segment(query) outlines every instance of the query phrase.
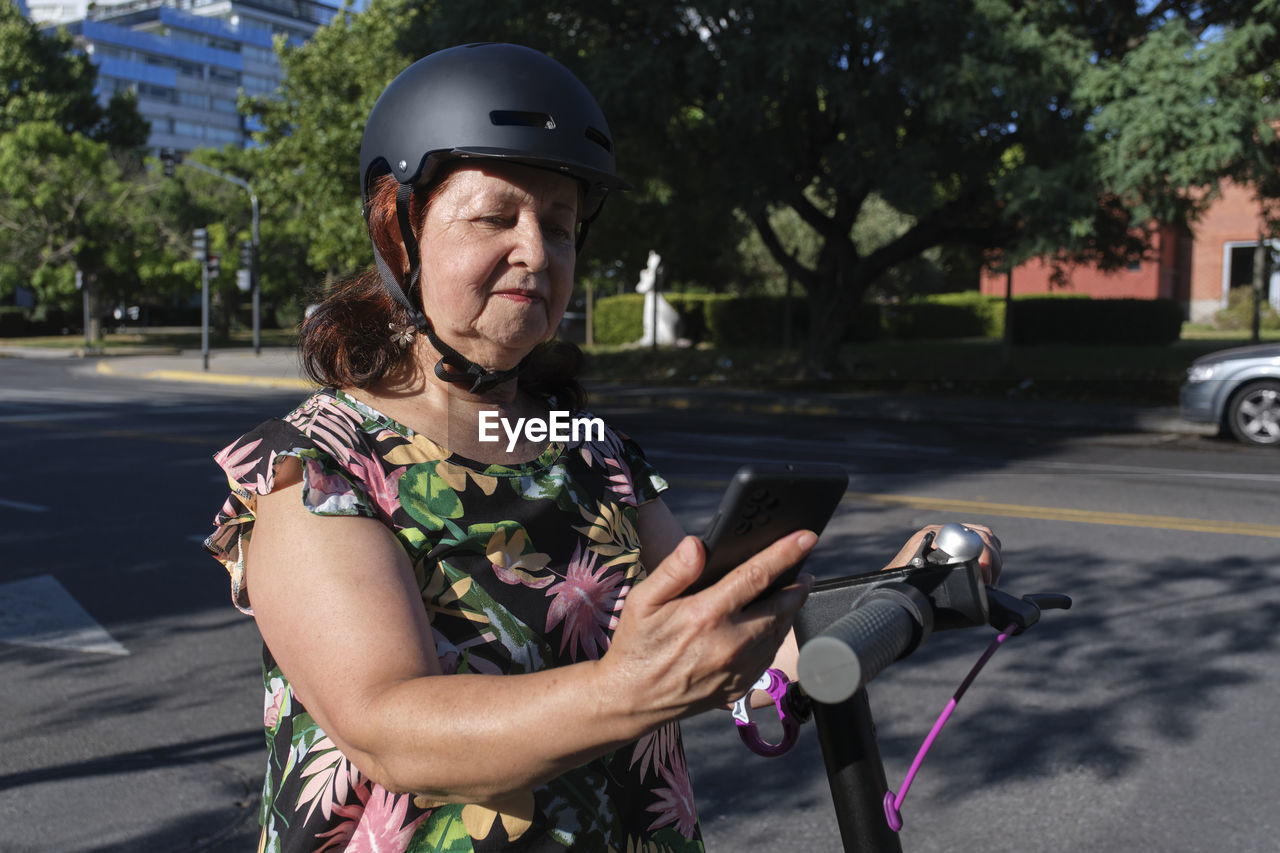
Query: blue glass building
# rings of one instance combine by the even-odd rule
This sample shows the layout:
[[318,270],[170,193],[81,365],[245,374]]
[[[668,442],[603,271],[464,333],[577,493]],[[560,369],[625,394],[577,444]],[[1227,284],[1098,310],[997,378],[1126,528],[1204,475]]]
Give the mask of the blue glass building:
[[[148,144],[151,149],[171,148],[183,153],[200,147],[247,146],[255,125],[237,113],[236,104],[240,91],[251,96],[271,95],[283,79],[272,44],[276,35],[298,45],[340,11],[334,6],[314,0],[130,0],[126,2],[88,6],[84,17],[62,23],[98,68],[98,94],[104,105],[114,91],[131,88],[137,95],[139,110],[152,127]],[[50,21],[67,11],[65,6],[41,9],[61,0],[27,0],[32,19]]]

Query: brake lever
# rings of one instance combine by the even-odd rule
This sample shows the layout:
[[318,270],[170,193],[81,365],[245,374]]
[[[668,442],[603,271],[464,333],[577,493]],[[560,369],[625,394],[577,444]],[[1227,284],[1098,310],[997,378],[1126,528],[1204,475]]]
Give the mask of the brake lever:
[[1001,630],[1010,630],[1013,635],[1021,634],[1036,624],[1039,620],[1042,610],[1051,609],[1070,609],[1072,601],[1069,596],[1058,593],[1036,593],[1024,595],[1019,599],[995,587],[987,586],[986,591],[988,606],[988,622],[991,627]]

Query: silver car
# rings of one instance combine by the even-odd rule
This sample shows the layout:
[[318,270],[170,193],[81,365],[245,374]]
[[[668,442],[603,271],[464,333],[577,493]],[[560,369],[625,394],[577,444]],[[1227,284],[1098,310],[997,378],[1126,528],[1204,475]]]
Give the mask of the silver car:
[[1215,424],[1226,429],[1240,441],[1256,445],[1280,446],[1280,344],[1266,344],[1221,350],[1198,358],[1190,365],[1180,396],[1180,417],[1188,421]]

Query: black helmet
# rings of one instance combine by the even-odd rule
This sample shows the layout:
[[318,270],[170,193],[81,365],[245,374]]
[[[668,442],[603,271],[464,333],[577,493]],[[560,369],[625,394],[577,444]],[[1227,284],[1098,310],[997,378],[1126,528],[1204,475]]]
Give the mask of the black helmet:
[[582,219],[593,219],[609,189],[627,187],[616,175],[613,143],[603,113],[587,88],[564,65],[534,49],[512,44],[480,43],[444,49],[413,63],[390,83],[371,110],[362,139],[360,161],[363,200],[367,204],[373,179],[390,171],[402,186],[426,182],[442,161],[457,158],[498,158],[559,171],[582,180],[587,190]]
[[579,249],[609,190],[630,188],[616,176],[613,143],[602,112],[589,91],[566,67],[537,50],[513,44],[479,43],[444,49],[417,61],[398,75],[381,94],[367,120],[360,151],[361,190],[367,219],[372,185],[381,174],[391,173],[399,183],[396,199],[398,225],[410,266],[403,286],[374,245],[375,258],[385,288],[406,310],[410,319],[443,356],[434,371],[442,380],[469,385],[473,392],[485,390],[515,376],[521,367],[496,373],[474,363],[440,340],[412,298],[420,275],[420,260],[408,213],[413,187],[429,180],[443,161],[454,159],[501,159],[556,171],[581,180],[585,190],[576,245]]

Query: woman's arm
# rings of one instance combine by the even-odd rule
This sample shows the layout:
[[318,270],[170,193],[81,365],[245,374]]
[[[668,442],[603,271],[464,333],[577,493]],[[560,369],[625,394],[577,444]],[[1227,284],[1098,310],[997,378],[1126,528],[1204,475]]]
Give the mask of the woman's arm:
[[743,565],[714,588],[686,598],[680,595],[702,570],[702,551],[696,539],[681,540],[629,595],[610,650],[602,658],[521,676],[441,675],[434,643],[409,560],[389,530],[375,520],[356,517],[317,517],[302,505],[296,463],[281,471],[276,491],[261,497],[245,570],[251,602],[262,637],[302,702],[325,731],[362,772],[392,791],[412,791],[441,801],[480,802],[538,786],[572,768],[631,741],[662,724],[735,699],[767,665],[803,600],[804,590],[794,589],[757,606],[743,607],[812,548],[812,540],[793,534]]

